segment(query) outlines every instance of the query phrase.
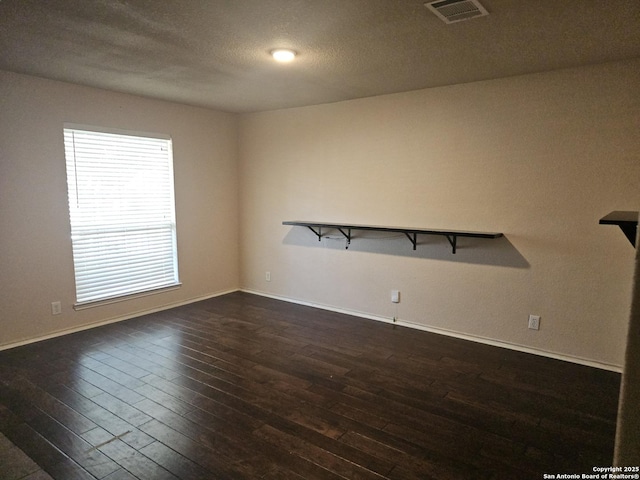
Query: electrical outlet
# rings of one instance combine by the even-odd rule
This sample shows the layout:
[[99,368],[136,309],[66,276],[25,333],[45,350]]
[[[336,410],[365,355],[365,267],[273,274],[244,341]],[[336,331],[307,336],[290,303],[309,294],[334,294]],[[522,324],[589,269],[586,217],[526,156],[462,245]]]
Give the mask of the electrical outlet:
[[540,326],[540,318],[542,318],[538,315],[529,315],[528,322],[528,328],[534,330],[539,330]]
[[271,280],[271,275],[269,271],[268,270],[265,274],[265,278],[267,282],[270,282]]
[[397,290],[392,290],[391,293],[391,302],[394,303],[399,303],[400,301],[400,292]]
[[55,301],[51,303],[51,311],[52,315],[58,315],[62,313],[61,301]]

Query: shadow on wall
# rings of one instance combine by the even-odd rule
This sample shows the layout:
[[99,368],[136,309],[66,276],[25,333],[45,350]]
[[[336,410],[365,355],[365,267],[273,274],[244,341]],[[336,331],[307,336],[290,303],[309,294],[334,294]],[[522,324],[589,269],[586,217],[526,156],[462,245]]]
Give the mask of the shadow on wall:
[[[458,237],[456,253],[452,254],[452,248],[445,236],[435,235],[418,235],[416,251],[404,234],[360,231],[353,231],[348,250],[360,252],[453,262],[507,267],[514,268],[529,268],[530,264],[505,236],[494,239],[463,237]],[[324,248],[338,250],[344,250],[347,246],[347,241],[338,230],[327,230],[320,241],[315,234],[305,227],[291,227],[283,240],[283,244],[314,248]]]

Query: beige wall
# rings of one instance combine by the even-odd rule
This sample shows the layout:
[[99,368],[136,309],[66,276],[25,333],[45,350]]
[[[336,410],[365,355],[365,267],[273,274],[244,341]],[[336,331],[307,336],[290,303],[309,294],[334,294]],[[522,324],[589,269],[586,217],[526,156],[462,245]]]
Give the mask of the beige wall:
[[[387,319],[397,316],[401,321],[616,367],[622,366],[632,284],[634,250],[618,228],[598,225],[598,219],[612,210],[637,210],[640,206],[640,91],[640,60],[439,88],[311,107],[244,115],[240,122],[241,284],[247,290]],[[406,237],[354,239],[348,251],[341,240],[318,240],[308,229],[280,225],[282,221],[295,219],[366,224],[504,232],[507,237],[497,240],[459,240],[460,248],[455,256],[442,237],[422,237],[415,253]],[[542,315],[540,331],[527,330],[529,313]],[[390,303],[391,289],[401,290],[401,304]],[[271,282],[265,281],[265,271],[271,272]]]
[[[598,225],[598,219],[613,209],[637,210],[640,206],[640,139],[636,133],[640,118],[640,60],[309,107],[238,116],[8,73],[0,73],[0,346],[143,312],[238,288],[362,314],[470,336],[612,366],[622,365],[630,301],[634,251],[618,228]],[[74,291],[62,137],[63,122],[170,134],[173,138],[181,288],[176,291],[77,312],[72,309]],[[295,219],[504,232],[507,237],[497,240],[459,240],[459,252],[453,256],[444,238],[422,236],[415,252],[406,238],[379,234],[354,239],[348,251],[340,239],[318,240],[306,229],[281,226],[281,221]],[[543,316],[538,333],[525,328],[529,312]],[[50,302],[62,300],[63,315],[51,316]],[[401,290],[401,304],[390,303],[390,289]],[[265,282],[265,271],[271,271],[272,281]]]
[[[14,74],[0,73],[0,346],[158,308],[239,288],[238,238],[237,118],[233,115]],[[175,291],[76,312],[72,308],[75,298],[62,131],[64,122],[169,134],[173,139],[179,269],[182,287]],[[52,317],[50,303],[57,300],[62,302],[63,314]]]

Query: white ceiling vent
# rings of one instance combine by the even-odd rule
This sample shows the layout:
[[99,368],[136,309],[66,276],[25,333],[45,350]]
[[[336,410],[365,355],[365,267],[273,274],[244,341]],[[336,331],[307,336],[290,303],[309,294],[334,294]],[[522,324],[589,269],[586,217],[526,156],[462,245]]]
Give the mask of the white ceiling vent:
[[425,3],[425,6],[430,9],[433,13],[446,23],[453,23],[478,17],[488,15],[488,11],[476,0],[439,0]]

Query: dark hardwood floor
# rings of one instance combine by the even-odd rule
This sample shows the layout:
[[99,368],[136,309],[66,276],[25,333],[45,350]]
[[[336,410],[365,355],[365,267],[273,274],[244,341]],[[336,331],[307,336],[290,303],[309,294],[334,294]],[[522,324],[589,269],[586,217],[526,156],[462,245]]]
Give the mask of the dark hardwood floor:
[[620,374],[609,372],[242,293],[233,294],[62,337],[0,352],[0,431],[55,479],[319,479],[542,479],[544,473],[592,473],[592,467],[611,465]]

